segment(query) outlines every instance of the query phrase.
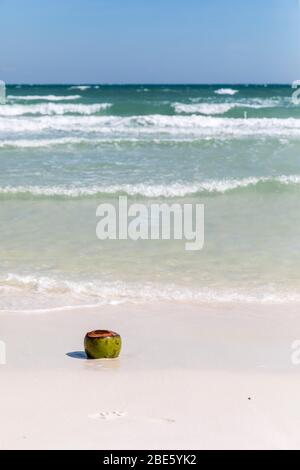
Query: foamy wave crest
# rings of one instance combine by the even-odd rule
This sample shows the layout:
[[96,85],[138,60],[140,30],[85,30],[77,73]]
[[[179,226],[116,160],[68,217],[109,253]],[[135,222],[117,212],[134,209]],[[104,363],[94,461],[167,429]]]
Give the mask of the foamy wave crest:
[[101,186],[96,185],[88,187],[64,186],[53,186],[49,187],[37,186],[8,186],[0,187],[0,195],[7,196],[22,196],[53,197],[79,198],[84,197],[98,196],[107,194],[112,195],[125,194],[129,196],[140,196],[150,198],[155,198],[159,197],[168,198],[182,197],[190,195],[204,194],[223,194],[232,191],[248,188],[256,188],[268,186],[272,189],[275,185],[276,189],[281,186],[300,186],[300,175],[282,175],[277,177],[252,177],[240,179],[232,179],[210,180],[197,183],[176,183],[169,185],[153,185],[144,183],[134,185],[128,184]]
[[177,103],[173,103],[172,106],[177,113],[184,113],[189,114],[198,113],[208,115],[223,114],[229,111],[237,105],[229,103],[207,103],[191,104]]
[[194,114],[215,115],[219,114],[223,114],[235,108],[248,108],[253,109],[272,108],[281,104],[278,100],[248,100],[246,101],[235,102],[227,103],[201,103],[193,104],[177,103],[173,103],[172,106],[177,113]]
[[[88,145],[93,146],[107,144],[140,144],[149,143],[149,140],[143,140],[136,138],[119,138],[96,138],[66,137],[56,138],[45,139],[41,138],[37,139],[32,139],[0,140],[0,148],[5,148],[9,149],[22,148],[24,149],[29,148],[46,148],[58,146],[65,146]],[[165,141],[155,141],[156,143],[160,143]],[[174,142],[169,140],[168,140],[168,142]],[[177,140],[173,141],[177,143]]]
[[216,94],[223,95],[234,95],[239,92],[238,91],[238,90],[233,89],[229,88],[221,88],[217,90],[216,89],[214,93]]
[[91,86],[85,85],[76,85],[72,86],[68,89],[73,90],[78,90],[83,91],[87,90],[91,88]]
[[118,138],[122,136],[140,138],[148,137],[159,138],[163,136],[174,136],[179,139],[184,137],[203,138],[237,138],[257,136],[268,137],[289,137],[300,138],[300,119],[292,118],[283,119],[275,118],[256,118],[242,119],[213,117],[193,115],[189,116],[181,116],[155,115],[123,117],[111,115],[107,116],[41,116],[38,120],[34,117],[5,118],[0,116],[0,133],[17,133],[24,132],[33,133],[49,131],[92,133],[102,136]]
[[64,104],[49,103],[45,104],[25,105],[2,105],[0,108],[0,116],[11,116],[34,115],[59,115],[70,114],[91,115],[101,111],[109,108],[113,105],[109,103],[93,104],[89,105],[79,104]]
[[38,277],[31,275],[22,275],[10,274],[0,278],[1,310],[21,310],[32,309],[33,303],[37,311],[41,308],[56,308],[69,306],[110,304],[116,305],[128,302],[137,304],[156,301],[163,302],[233,303],[237,302],[258,303],[277,303],[300,302],[300,294],[296,292],[290,292],[280,291],[267,287],[263,289],[248,291],[240,289],[215,290],[210,288],[190,288],[172,284],[158,284],[149,282],[141,283],[127,283],[119,281],[109,282],[97,280],[85,281],[80,281],[57,279],[46,277]]
[[16,101],[14,100],[21,101],[64,101],[77,100],[81,98],[81,96],[79,95],[70,95],[66,96],[52,95],[30,95],[24,96],[8,95],[7,99],[11,101]]
[[75,198],[95,196],[104,194],[111,195],[125,194],[129,196],[142,196],[151,198],[162,197],[180,197],[199,192],[199,186],[175,184],[167,186],[165,185],[154,185],[140,184],[134,185],[126,184],[120,185],[101,186],[81,187],[54,186],[50,187],[32,186],[10,186],[0,187],[0,195],[30,196],[59,197]]
[[90,139],[84,139],[73,137],[75,138],[69,137],[64,137],[66,138],[38,139],[27,140],[22,139],[12,140],[0,140],[0,148],[45,148],[54,146],[58,146],[73,145],[90,142]]

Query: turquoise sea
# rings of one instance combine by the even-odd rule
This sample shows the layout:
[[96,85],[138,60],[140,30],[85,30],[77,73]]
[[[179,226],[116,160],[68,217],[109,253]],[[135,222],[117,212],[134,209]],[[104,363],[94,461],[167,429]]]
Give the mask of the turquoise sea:
[[[291,86],[265,85],[258,86],[220,85],[122,85],[54,85],[50,86],[16,85],[7,87],[7,104],[0,107],[0,309],[24,310],[125,302],[172,301],[219,302],[284,302],[300,300],[300,106],[292,102]],[[197,202],[205,204],[205,243],[202,251],[186,252],[182,241],[99,241],[96,236],[96,208],[102,202],[116,202],[119,195],[128,195],[130,201],[157,202]]]

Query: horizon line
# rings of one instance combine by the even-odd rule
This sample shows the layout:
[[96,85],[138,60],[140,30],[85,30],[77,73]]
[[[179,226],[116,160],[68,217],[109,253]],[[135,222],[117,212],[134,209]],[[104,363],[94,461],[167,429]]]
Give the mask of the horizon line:
[[242,82],[238,83],[230,82],[213,82],[209,83],[201,82],[175,82],[177,83],[159,82],[148,83],[146,82],[109,82],[7,82],[3,80],[6,85],[13,86],[23,85],[30,86],[56,86],[93,86],[97,85],[102,86],[219,86],[223,85],[230,86],[268,86],[272,85],[281,86],[291,86],[293,82]]

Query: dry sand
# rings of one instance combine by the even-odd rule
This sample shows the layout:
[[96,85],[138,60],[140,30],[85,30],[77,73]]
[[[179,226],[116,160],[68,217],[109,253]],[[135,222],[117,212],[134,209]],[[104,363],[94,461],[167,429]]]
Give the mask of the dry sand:
[[[300,320],[297,305],[202,305],[166,303],[162,304],[126,305],[73,309],[50,312],[20,313],[0,312],[0,339],[5,341],[7,351],[6,365],[0,365],[0,449],[173,449],[300,448],[300,366],[291,364],[292,342],[300,337]],[[123,349],[119,360],[87,360],[82,352],[84,333],[95,328],[108,328],[119,332],[123,339]]]

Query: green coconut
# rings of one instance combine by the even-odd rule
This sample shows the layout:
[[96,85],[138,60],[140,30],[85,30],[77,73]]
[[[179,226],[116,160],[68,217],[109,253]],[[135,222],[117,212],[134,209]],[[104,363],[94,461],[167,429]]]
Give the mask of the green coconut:
[[85,351],[89,359],[111,358],[115,358],[119,356],[121,349],[122,342],[119,334],[115,332],[107,330],[94,330],[86,334],[84,341],[84,345]]

